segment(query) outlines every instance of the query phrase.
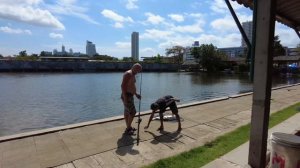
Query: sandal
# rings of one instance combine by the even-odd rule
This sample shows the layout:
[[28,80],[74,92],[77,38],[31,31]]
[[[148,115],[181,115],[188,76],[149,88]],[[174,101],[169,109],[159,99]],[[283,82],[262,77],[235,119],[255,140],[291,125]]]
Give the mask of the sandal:
[[126,128],[124,133],[128,135],[134,135],[134,131],[130,128],[128,129]]

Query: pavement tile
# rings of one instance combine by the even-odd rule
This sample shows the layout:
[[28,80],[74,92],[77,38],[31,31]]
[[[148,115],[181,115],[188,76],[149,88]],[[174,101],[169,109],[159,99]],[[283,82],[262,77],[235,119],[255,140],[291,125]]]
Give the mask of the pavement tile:
[[102,168],[102,167],[99,162],[92,157],[87,157],[85,158],[73,161],[74,166],[77,168]]
[[116,152],[112,151],[108,151],[106,152],[105,152],[91,156],[94,159],[104,168],[127,168],[127,166],[118,156],[114,154]]
[[71,163],[67,163],[69,164],[66,164],[55,167],[53,168],[75,168],[73,164]]

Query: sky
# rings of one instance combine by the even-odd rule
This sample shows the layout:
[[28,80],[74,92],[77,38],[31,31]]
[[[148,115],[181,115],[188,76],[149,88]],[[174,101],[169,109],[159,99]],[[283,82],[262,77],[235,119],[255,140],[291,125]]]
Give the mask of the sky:
[[[85,53],[85,47],[87,39],[96,45],[97,54],[108,55],[119,58],[131,56],[131,33],[135,31],[139,32],[140,50],[140,57],[150,57],[158,54],[165,55],[165,49],[176,45],[180,45],[186,47],[192,45],[194,41],[198,41],[202,44],[212,44],[219,48],[226,47],[237,47],[241,45],[241,36],[237,27],[224,1],[225,0],[0,0],[0,54],[4,56],[12,55],[16,55],[21,51],[26,50],[28,54],[40,54],[41,51],[53,51],[54,48],[60,51],[63,44],[68,52],[71,47],[74,52],[78,52]],[[300,41],[294,30],[280,23],[276,23],[275,35],[278,35],[282,45],[289,47],[296,47]],[[236,12],[240,21],[243,22],[252,20],[252,11],[233,1],[230,1]]]

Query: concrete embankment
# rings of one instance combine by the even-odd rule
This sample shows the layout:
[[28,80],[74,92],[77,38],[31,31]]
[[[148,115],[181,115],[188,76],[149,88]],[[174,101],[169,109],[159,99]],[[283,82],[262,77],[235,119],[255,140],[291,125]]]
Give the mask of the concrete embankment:
[[[124,71],[130,69],[133,63],[129,62],[99,62],[77,61],[11,61],[0,61],[0,72],[91,72],[114,71]],[[178,70],[178,64],[170,64],[148,63],[142,63],[143,71],[164,72],[174,72]]]
[[[149,115],[149,111],[143,112],[140,136],[141,140],[139,146],[136,146],[136,136],[130,136],[123,134],[125,127],[124,119],[120,116],[109,119],[94,121],[72,125],[16,135],[1,137],[0,150],[0,168],[16,167],[29,168],[51,167],[58,166],[57,168],[68,167],[72,168],[89,167],[97,168],[110,167],[137,167],[148,164],[160,159],[171,156],[204,144],[224,134],[250,122],[251,116],[252,94],[247,92],[247,94],[237,95],[211,100],[181,105],[179,112],[182,119],[182,125],[183,129],[180,133],[176,132],[177,126],[177,121],[164,121],[165,131],[161,132],[155,131],[159,126],[160,121],[153,121],[147,131],[143,129],[147,122]],[[272,93],[271,112],[275,112],[300,101],[300,86],[296,84],[273,89]],[[134,123],[135,128],[137,123]]]

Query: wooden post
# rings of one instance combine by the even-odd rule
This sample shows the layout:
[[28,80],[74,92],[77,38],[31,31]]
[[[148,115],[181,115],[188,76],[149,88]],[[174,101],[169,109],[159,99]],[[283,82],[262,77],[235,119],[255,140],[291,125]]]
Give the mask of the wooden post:
[[273,49],[275,18],[275,12],[276,0],[256,0],[257,6],[256,21],[256,31],[255,35],[256,39],[255,46],[255,60],[253,92],[252,116],[251,117],[250,143],[249,148],[248,162],[251,167],[257,168],[261,168],[265,167],[266,161],[266,156],[268,129],[270,109],[270,101],[271,93],[272,77],[271,75],[272,71]]

